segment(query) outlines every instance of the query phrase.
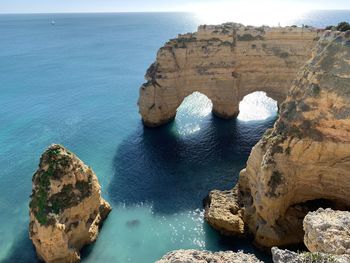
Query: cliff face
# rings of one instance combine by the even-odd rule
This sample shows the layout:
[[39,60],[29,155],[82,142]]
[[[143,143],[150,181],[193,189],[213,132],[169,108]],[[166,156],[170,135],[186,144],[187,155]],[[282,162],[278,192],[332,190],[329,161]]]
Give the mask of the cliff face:
[[243,219],[250,230],[255,236],[255,240],[258,244],[269,247],[276,245],[284,245],[302,242],[303,238],[302,220],[308,211],[323,207],[329,207],[337,209],[349,209],[350,203],[350,66],[350,31],[344,33],[336,32],[327,32],[322,36],[313,52],[313,58],[303,67],[294,83],[288,96],[280,108],[280,115],[272,130],[267,131],[263,137],[253,149],[248,160],[246,169],[241,171],[239,181],[239,202],[243,207]]
[[85,245],[95,241],[98,235],[99,227],[110,211],[112,207],[100,196],[100,186],[96,176],[92,170],[73,154],[60,145],[51,145],[41,157],[39,167],[33,176],[33,189],[30,204],[30,218],[29,233],[39,257],[46,262],[77,262],[80,258],[79,250]]
[[158,50],[156,61],[148,69],[145,77],[147,81],[140,89],[140,95],[138,103],[140,113],[144,122],[148,126],[157,126],[167,122],[175,117],[177,109],[185,97],[197,91],[206,95],[213,102],[213,113],[224,118],[235,117],[239,112],[239,103],[244,96],[255,91],[264,91],[272,98],[279,102],[283,101],[299,68],[311,57],[311,50],[319,36],[318,31],[308,28],[286,27],[282,28],[258,27],[244,26],[240,24],[227,23],[216,26],[200,26],[197,32],[180,35],[175,39],[171,40]]

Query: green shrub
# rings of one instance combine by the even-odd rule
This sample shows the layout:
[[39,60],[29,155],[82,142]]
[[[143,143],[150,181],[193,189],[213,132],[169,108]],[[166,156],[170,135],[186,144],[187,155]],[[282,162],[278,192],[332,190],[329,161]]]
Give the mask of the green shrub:
[[342,32],[350,30],[350,24],[346,22],[340,22],[337,26],[336,28],[337,30]]
[[339,25],[336,26],[329,26],[325,27],[325,30],[335,30],[343,32],[350,30],[350,24],[347,22],[344,21],[337,24]]
[[329,26],[325,27],[325,30],[335,30],[335,27],[333,26]]
[[[48,167],[46,171],[42,169],[38,170],[33,176],[34,188],[31,195],[30,208],[36,218],[41,225],[50,225],[55,223],[54,216],[49,214],[57,214],[68,208],[76,205],[83,199],[91,195],[92,185],[92,179],[93,173],[90,167],[87,171],[88,181],[77,181],[74,188],[72,184],[64,185],[61,191],[53,195],[49,196],[50,188],[50,179],[59,180],[64,173],[64,167],[68,166],[71,161],[71,157],[67,155],[60,155],[60,148],[49,148],[42,157],[44,163],[48,163]],[[82,168],[80,168],[80,172],[84,172]]]

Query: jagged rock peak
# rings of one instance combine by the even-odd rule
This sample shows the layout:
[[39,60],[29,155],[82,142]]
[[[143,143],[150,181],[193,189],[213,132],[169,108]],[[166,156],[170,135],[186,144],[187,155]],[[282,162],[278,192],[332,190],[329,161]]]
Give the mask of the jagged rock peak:
[[37,252],[39,258],[47,262],[76,262],[80,260],[79,250],[85,245],[95,241],[98,235],[100,226],[111,210],[110,206],[105,200],[101,198],[100,187],[97,177],[90,167],[86,166],[78,157],[61,145],[53,144],[45,151],[41,157],[38,169],[33,176],[33,188],[30,203],[30,216],[29,233]]

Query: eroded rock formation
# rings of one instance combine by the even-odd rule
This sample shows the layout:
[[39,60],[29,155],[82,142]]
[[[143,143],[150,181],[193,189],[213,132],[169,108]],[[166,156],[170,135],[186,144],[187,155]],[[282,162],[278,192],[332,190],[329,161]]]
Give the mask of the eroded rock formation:
[[263,263],[262,261],[258,260],[255,256],[251,254],[247,254],[240,252],[224,251],[226,252],[217,252],[215,253],[207,251],[191,250],[178,250],[167,253],[163,258],[155,263],[204,263],[208,262],[223,263],[240,263],[244,262],[249,263]]
[[39,257],[46,262],[76,262],[80,260],[79,250],[85,245],[94,242],[98,235],[100,226],[111,210],[110,206],[105,200],[101,198],[100,187],[96,176],[90,167],[86,166],[80,159],[60,145],[51,145],[44,153],[41,157],[39,167],[33,176],[33,189],[30,204],[30,218],[29,233]]
[[303,224],[304,231],[305,233],[304,238],[304,242],[307,248],[312,252],[319,252],[338,255],[347,254],[349,255],[349,263],[350,261],[350,212],[346,211],[334,211],[330,209],[323,209],[321,208],[316,211],[308,213],[304,219]]
[[211,226],[217,230],[224,235],[231,235],[241,237],[245,236],[245,225],[242,219],[242,212],[241,208],[237,202],[237,187],[236,189],[225,191],[221,191],[215,190],[211,191],[209,195],[205,201],[205,218]]
[[239,115],[239,103],[245,95],[258,91],[264,91],[270,97],[279,102],[284,100],[293,80],[301,66],[311,57],[311,50],[318,39],[320,33],[312,28],[282,27],[277,28],[244,26],[240,24],[227,23],[216,26],[200,26],[197,32],[180,35],[176,38],[172,39],[159,49],[156,60],[149,68],[145,76],[147,82],[140,87],[139,110],[145,125],[153,127],[160,125],[171,120],[175,117],[177,109],[185,97],[197,91],[207,96],[213,102],[213,113],[224,118],[229,118]]
[[350,66],[350,32],[341,33],[326,31],[313,51],[313,58],[302,68],[293,84],[288,96],[281,106],[279,117],[273,129],[269,130],[252,150],[245,169],[241,171],[238,185],[239,193],[237,202],[244,207],[242,211],[244,223],[254,235],[256,244],[266,247],[285,245],[302,242],[304,234],[302,226],[303,219],[307,213],[321,207],[328,207],[341,210],[348,210],[350,203]]

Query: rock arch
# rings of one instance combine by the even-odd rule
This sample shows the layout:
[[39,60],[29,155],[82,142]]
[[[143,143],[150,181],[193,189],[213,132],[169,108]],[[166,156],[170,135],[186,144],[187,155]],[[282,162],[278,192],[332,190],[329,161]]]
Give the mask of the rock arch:
[[[276,117],[278,112],[278,105],[277,101],[268,96],[265,92],[261,91],[257,91],[247,95],[243,97],[239,104],[239,112],[238,119],[242,121],[254,121],[261,120],[269,118],[273,116]],[[254,109],[252,112],[252,108]]]
[[[255,244],[263,247],[282,246],[290,245],[302,242],[304,234],[302,220],[307,213],[321,207],[326,207],[350,211],[350,87],[350,32],[326,31],[321,37],[314,50],[312,59],[308,61],[298,73],[287,97],[280,107],[279,116],[273,128],[266,131],[259,142],[253,147],[247,162],[247,167],[240,172],[238,184],[232,193],[223,192],[219,197],[222,201],[221,207],[217,205],[210,207],[210,202],[215,204],[217,191],[210,195],[214,200],[209,200],[206,213],[208,222],[218,229],[230,227],[236,222],[244,222],[245,226],[255,237]],[[219,227],[216,223],[230,213],[223,213],[236,204],[237,211],[229,210],[232,216],[222,220]],[[222,213],[218,213],[216,209],[221,209]]]
[[311,56],[311,50],[318,39],[319,32],[313,28],[281,27],[276,28],[268,27],[255,27],[232,23],[227,23],[216,26],[200,26],[197,32],[184,34],[170,40],[158,51],[156,61],[148,69],[145,76],[147,82],[141,86],[138,104],[143,121],[146,126],[155,127],[170,121],[175,117],[177,109],[185,97],[196,91],[206,95],[213,103],[213,113],[218,116],[224,118],[236,117],[239,112],[239,103],[244,96],[256,91],[264,91],[270,97],[280,103],[284,100],[298,70]]
[[[211,99],[205,94],[195,91],[184,98],[179,106],[176,111],[176,116],[177,116],[179,111],[181,111],[181,108],[184,107],[188,108],[190,106],[189,103],[192,104],[194,100],[197,105],[190,105],[193,106],[198,107],[199,105],[199,108],[195,109],[197,108],[192,108],[195,115],[198,109],[199,112],[200,111],[204,110],[207,111],[212,111],[212,107],[213,107]],[[205,108],[205,109],[203,108],[204,106]]]

